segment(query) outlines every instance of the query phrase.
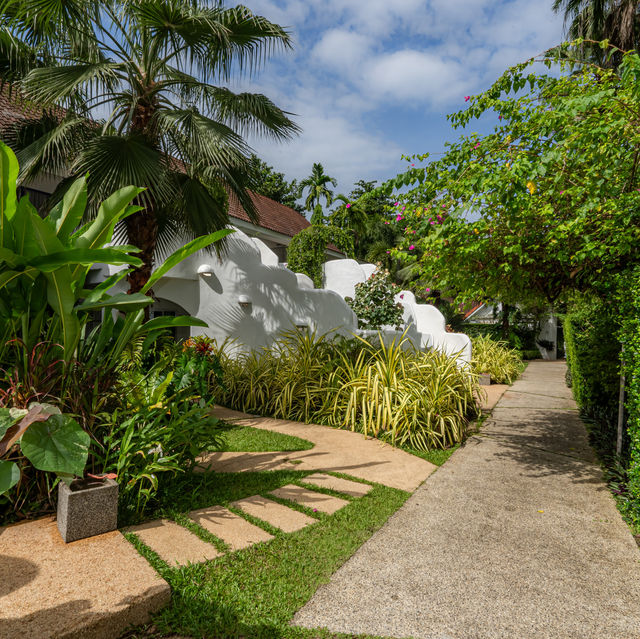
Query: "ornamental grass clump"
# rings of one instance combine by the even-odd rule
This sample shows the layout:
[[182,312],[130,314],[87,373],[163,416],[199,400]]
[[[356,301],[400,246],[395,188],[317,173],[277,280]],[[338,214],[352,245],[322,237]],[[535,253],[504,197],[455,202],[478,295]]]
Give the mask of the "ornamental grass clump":
[[486,335],[472,338],[472,357],[471,366],[474,374],[489,373],[493,382],[501,384],[512,384],[524,369],[523,363],[518,351],[507,346],[506,342],[497,341]]
[[285,419],[316,423],[357,431],[395,444],[423,451],[450,446],[463,440],[469,421],[477,412],[474,396],[476,384],[474,375],[457,367],[455,358],[438,352],[416,351],[404,335],[386,344],[380,336],[372,343],[362,339],[330,341],[327,336],[294,332],[285,332],[272,348],[250,353],[234,360],[222,355],[223,386],[214,390],[222,403],[234,409]]

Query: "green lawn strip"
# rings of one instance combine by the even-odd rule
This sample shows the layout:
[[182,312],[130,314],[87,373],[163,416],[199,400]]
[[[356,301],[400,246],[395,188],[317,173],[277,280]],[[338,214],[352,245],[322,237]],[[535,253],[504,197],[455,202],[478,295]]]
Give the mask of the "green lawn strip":
[[449,458],[460,446],[460,443],[454,446],[443,450],[439,449],[428,451],[424,451],[408,448],[403,448],[403,450],[421,458],[437,466],[443,465]]
[[170,516],[175,522],[191,531],[194,534],[204,541],[213,545],[222,553],[226,552],[230,550],[230,546],[221,539],[217,537],[192,520],[187,514],[169,511]]
[[308,450],[315,446],[312,442],[293,436],[272,431],[245,426],[224,423],[221,427],[221,447],[215,450],[225,452],[280,452]]
[[295,484],[302,488],[330,496],[336,497],[348,501],[353,501],[359,498],[355,496],[346,494],[335,490],[320,486],[318,486],[312,483],[307,483],[300,481],[295,482]]
[[[168,582],[173,590],[172,603],[155,617],[154,622],[162,634],[169,635],[173,633],[196,637],[260,639],[335,638],[351,636],[292,628],[288,625],[295,612],[308,601],[320,585],[327,582],[331,575],[408,499],[408,493],[376,484],[369,494],[352,502],[332,516],[313,513],[318,522],[295,533],[287,534],[275,531],[275,539],[270,542],[225,555],[210,562],[172,569],[138,540],[131,541]],[[207,491],[198,491],[196,503],[190,503],[189,508],[201,507],[200,500],[205,492],[225,503],[234,499],[257,494],[267,495],[272,490],[306,474],[274,471],[270,473],[238,473],[225,477],[214,475],[223,480],[216,491],[211,485]],[[244,489],[232,490],[230,485],[232,478],[244,485]],[[308,509],[287,501],[288,506],[310,514]],[[265,475],[262,487],[258,488],[259,478],[246,475]],[[248,521],[254,519],[242,514]]]
[[283,531],[267,522],[252,515],[237,507],[229,505],[228,507],[230,511],[237,515],[242,517],[250,523],[259,528],[260,528],[274,537],[279,537],[285,534]]

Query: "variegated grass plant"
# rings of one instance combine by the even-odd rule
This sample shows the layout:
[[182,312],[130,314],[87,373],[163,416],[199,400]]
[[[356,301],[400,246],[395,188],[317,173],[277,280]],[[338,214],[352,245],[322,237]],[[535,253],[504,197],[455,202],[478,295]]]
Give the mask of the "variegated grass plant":
[[472,359],[471,363],[472,371],[476,374],[489,373],[494,383],[512,384],[524,369],[524,365],[517,350],[509,348],[506,342],[497,341],[488,336],[479,336],[472,338]]
[[474,393],[476,378],[470,371],[458,368],[455,358],[438,352],[416,351],[404,335],[386,344],[380,335],[374,344],[359,338],[348,340],[331,340],[327,336],[290,331],[283,334],[272,347],[233,359],[221,354],[224,387],[214,390],[220,402],[231,408],[278,418],[317,423],[353,430],[388,441],[392,444],[422,450],[447,447],[462,441],[470,419],[477,414]]

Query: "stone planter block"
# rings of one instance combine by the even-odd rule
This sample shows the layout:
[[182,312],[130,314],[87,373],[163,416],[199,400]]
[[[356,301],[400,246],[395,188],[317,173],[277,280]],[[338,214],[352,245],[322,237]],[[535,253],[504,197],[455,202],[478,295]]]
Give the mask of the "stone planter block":
[[76,480],[69,486],[63,482],[59,483],[57,515],[57,527],[63,539],[66,543],[116,530],[117,523],[118,484],[112,478],[102,480]]
[[479,376],[479,384],[482,385],[490,385],[491,383],[491,378],[489,373],[481,373]]

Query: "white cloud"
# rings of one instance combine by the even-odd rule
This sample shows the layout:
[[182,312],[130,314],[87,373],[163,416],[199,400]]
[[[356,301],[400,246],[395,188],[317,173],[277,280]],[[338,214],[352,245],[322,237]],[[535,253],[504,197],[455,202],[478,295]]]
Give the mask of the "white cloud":
[[313,162],[321,161],[329,173],[340,179],[340,190],[348,192],[354,179],[387,177],[400,168],[399,154],[432,150],[413,147],[427,139],[439,146],[438,139],[458,136],[446,131],[445,113],[463,107],[462,97],[488,88],[507,67],[541,52],[562,40],[562,18],[551,11],[551,0],[539,3],[520,0],[246,0],[253,11],[294,30],[295,53],[278,57],[277,64],[267,64],[265,74],[250,83],[285,109],[296,113],[304,135],[286,146],[256,141],[254,145],[265,159],[293,179],[308,175]]

